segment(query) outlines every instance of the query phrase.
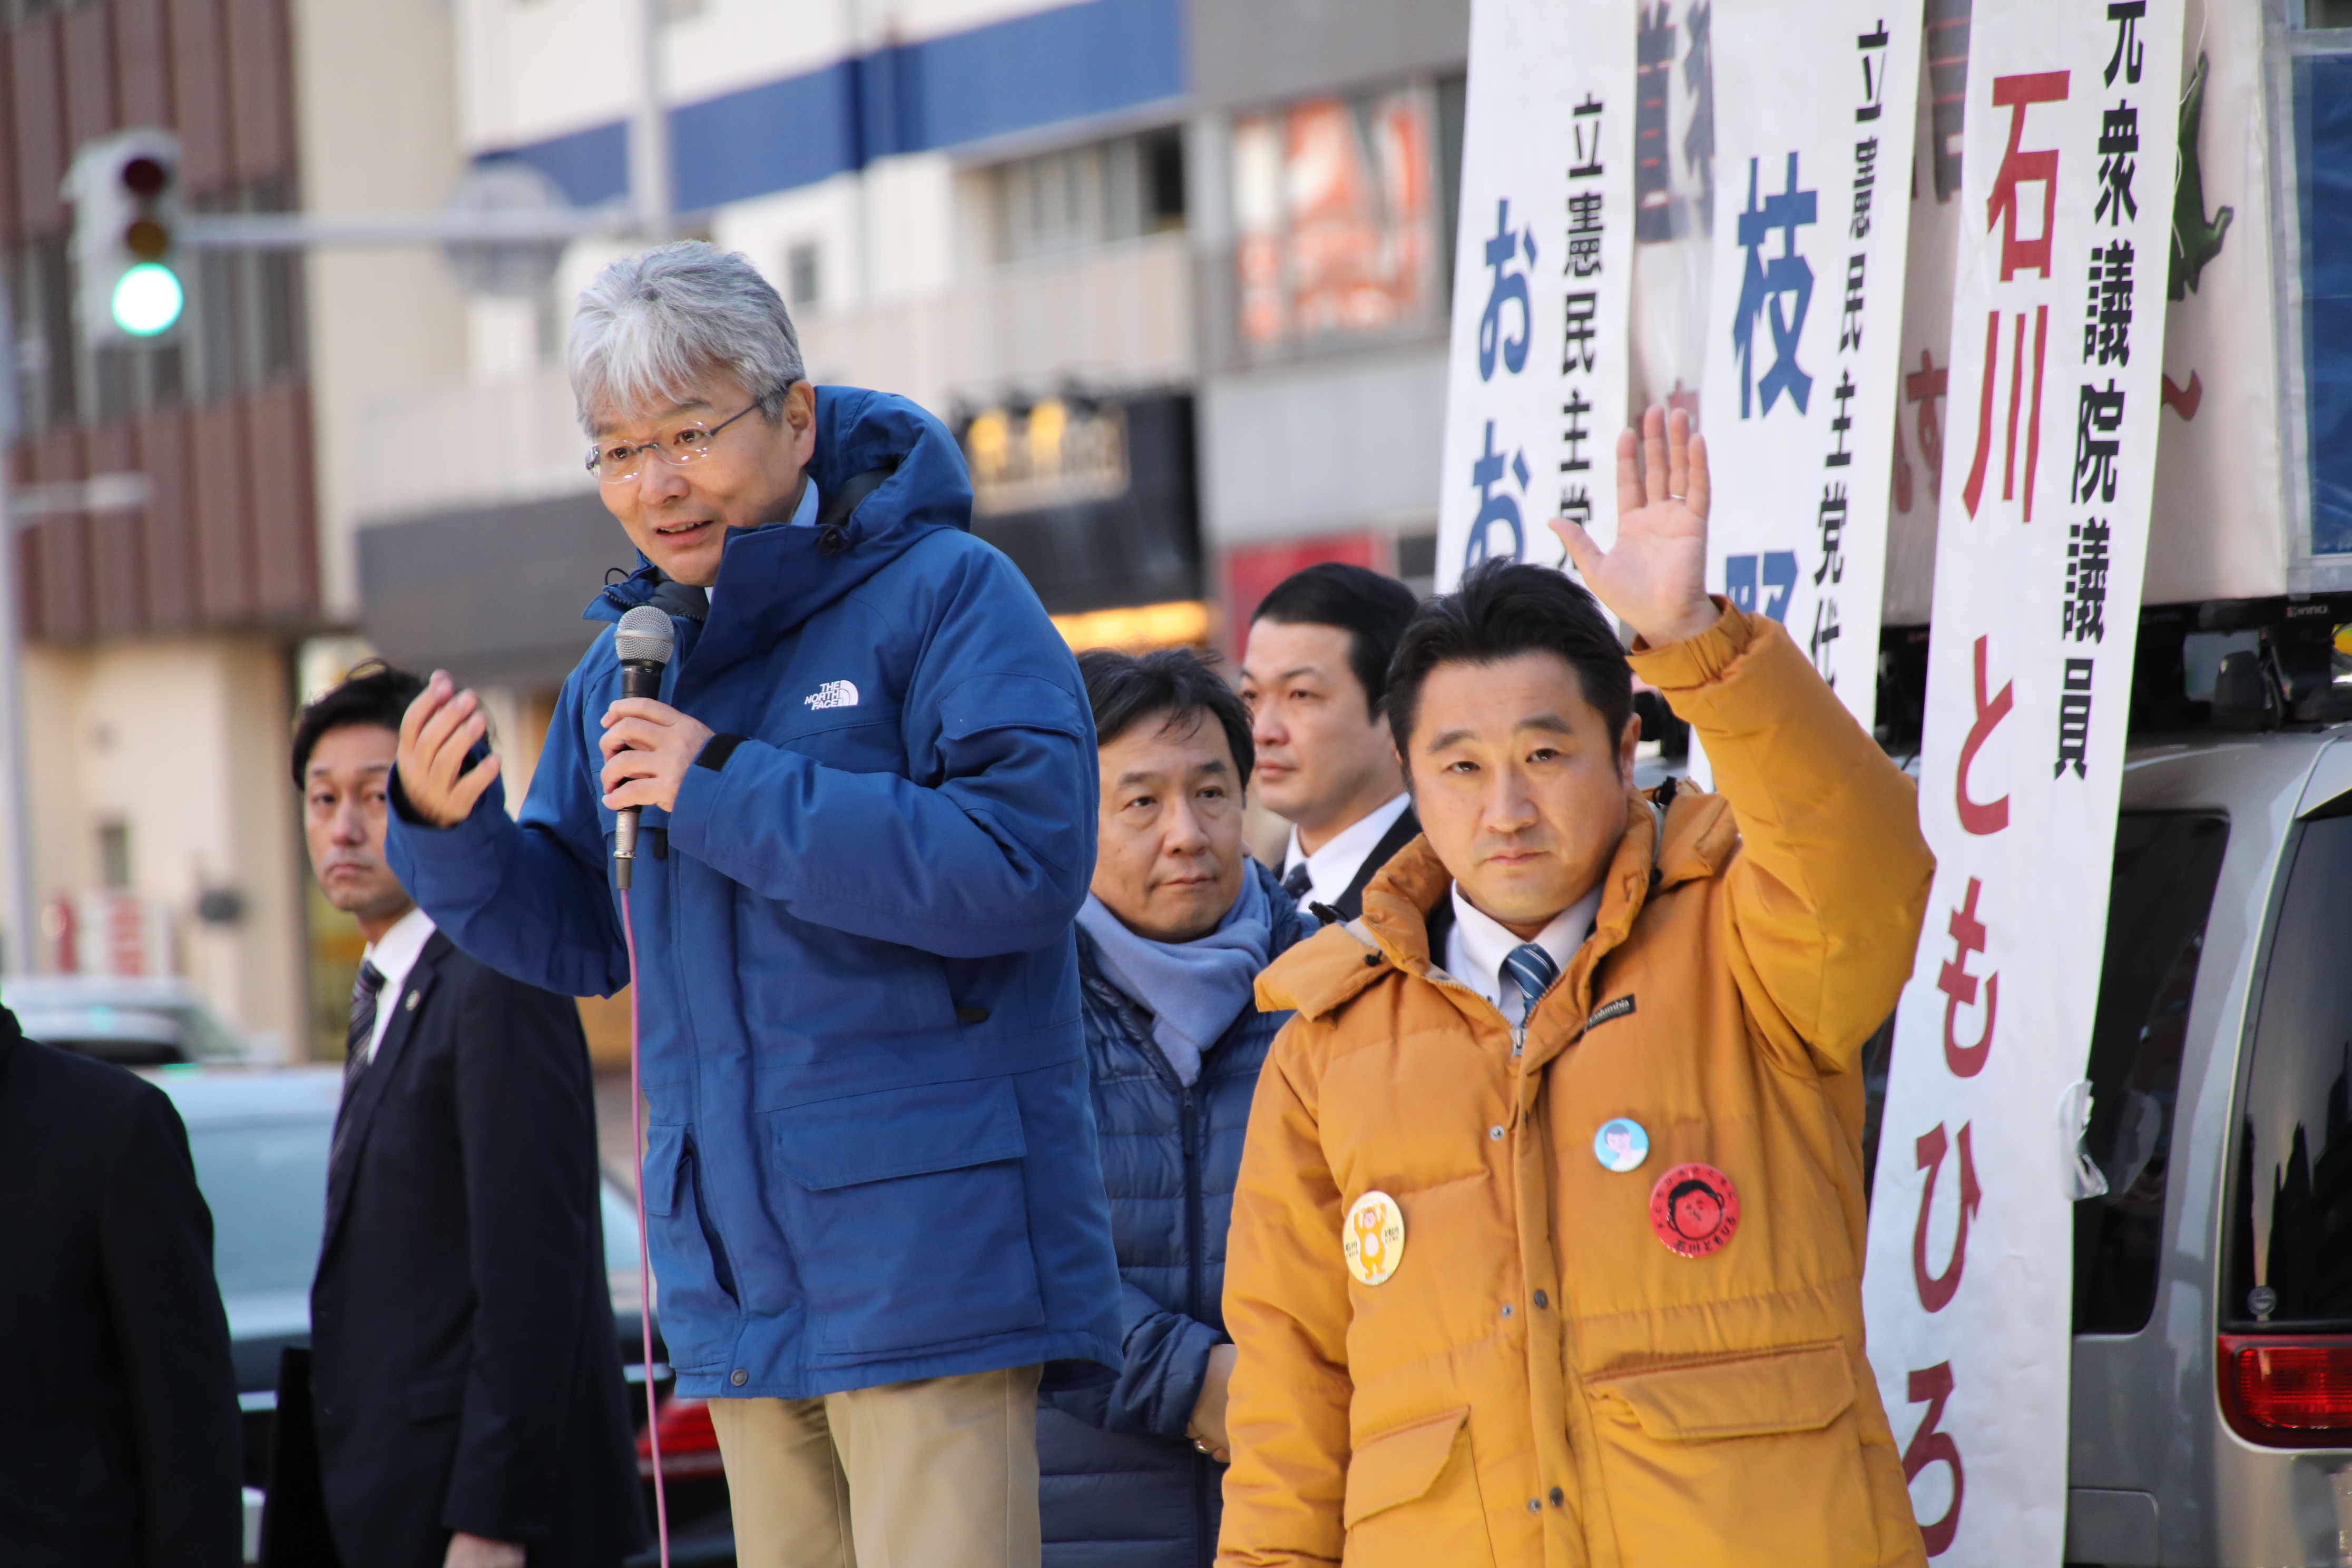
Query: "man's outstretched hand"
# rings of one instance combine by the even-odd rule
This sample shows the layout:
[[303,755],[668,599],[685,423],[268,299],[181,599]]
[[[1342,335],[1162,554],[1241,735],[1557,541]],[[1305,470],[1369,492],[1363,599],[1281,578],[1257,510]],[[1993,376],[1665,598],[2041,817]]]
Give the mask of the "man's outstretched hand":
[[414,815],[436,827],[451,827],[465,820],[499,770],[499,759],[494,752],[468,768],[465,762],[472,748],[487,735],[488,719],[474,690],[457,691],[446,671],[436,670],[404,715],[400,728],[396,768],[402,791]]
[[1619,525],[1615,547],[1604,552],[1578,523],[1560,518],[1550,523],[1585,582],[1604,605],[1654,647],[1682,640],[1711,628],[1721,614],[1706,592],[1706,522],[1712,497],[1704,437],[1691,434],[1687,413],[1652,406],[1643,416],[1639,441],[1630,428],[1620,435],[1617,450]]

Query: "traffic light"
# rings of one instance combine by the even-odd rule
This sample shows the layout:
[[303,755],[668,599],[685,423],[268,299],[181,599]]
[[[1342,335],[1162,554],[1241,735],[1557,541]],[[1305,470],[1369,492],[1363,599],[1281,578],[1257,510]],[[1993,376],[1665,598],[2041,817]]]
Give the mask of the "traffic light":
[[90,344],[152,341],[171,331],[182,316],[186,294],[175,262],[179,224],[180,151],[177,136],[162,129],[136,127],[83,144],[67,177],[63,195],[75,207],[73,257],[77,278],[77,307],[84,340]]

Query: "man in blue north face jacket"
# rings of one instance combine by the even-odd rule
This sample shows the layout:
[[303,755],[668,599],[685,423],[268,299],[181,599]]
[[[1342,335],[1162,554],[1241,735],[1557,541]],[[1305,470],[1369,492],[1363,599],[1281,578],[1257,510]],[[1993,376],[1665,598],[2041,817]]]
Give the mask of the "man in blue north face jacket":
[[403,726],[389,854],[403,882],[458,946],[519,979],[570,994],[611,994],[629,980],[623,909],[608,876],[617,809],[643,808],[631,894],[649,1134],[643,1177],[662,1325],[680,1394],[710,1398],[746,1563],[891,1563],[1033,1566],[1039,1560],[1034,1408],[1045,1363],[1121,1364],[1120,1295],[1090,1109],[1072,921],[1087,891],[1096,843],[1094,729],[1075,661],[1016,569],[967,531],[971,491],[960,453],[937,419],[897,396],[808,384],[783,303],[742,258],[685,242],[614,263],[582,297],[568,358],[603,496],[646,561],[586,612],[607,621],[641,604],[667,611],[677,638],[657,700],[621,700],[612,634],[601,634],[566,683],[520,821],[505,813],[478,701],[438,673]]

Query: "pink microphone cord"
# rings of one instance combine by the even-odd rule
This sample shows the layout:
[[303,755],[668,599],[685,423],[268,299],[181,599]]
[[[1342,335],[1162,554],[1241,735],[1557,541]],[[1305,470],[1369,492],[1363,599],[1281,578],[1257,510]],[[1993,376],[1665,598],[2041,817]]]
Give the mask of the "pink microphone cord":
[[669,1568],[669,1542],[667,1513],[666,1481],[662,1468],[651,1325],[651,1274],[643,1186],[645,1160],[643,1103],[641,1088],[637,967],[629,892],[624,888],[620,900],[628,963],[631,1029],[631,1091],[630,1109],[636,1167],[636,1215],[639,1232],[640,1300],[644,1382],[648,1419],[648,1435],[655,1481],[657,1539],[661,1568]]

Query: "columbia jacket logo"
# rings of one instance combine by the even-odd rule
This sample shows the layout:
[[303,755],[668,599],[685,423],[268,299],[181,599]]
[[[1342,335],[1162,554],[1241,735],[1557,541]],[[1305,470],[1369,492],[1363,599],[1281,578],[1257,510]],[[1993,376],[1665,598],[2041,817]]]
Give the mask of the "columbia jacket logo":
[[1633,1014],[1636,1010],[1634,995],[1629,994],[1611,1000],[1594,1010],[1588,1017],[1585,1026],[1588,1030],[1617,1018]]
[[826,710],[856,706],[859,702],[859,693],[855,684],[847,679],[824,682],[816,691],[804,699],[804,704],[813,710]]

